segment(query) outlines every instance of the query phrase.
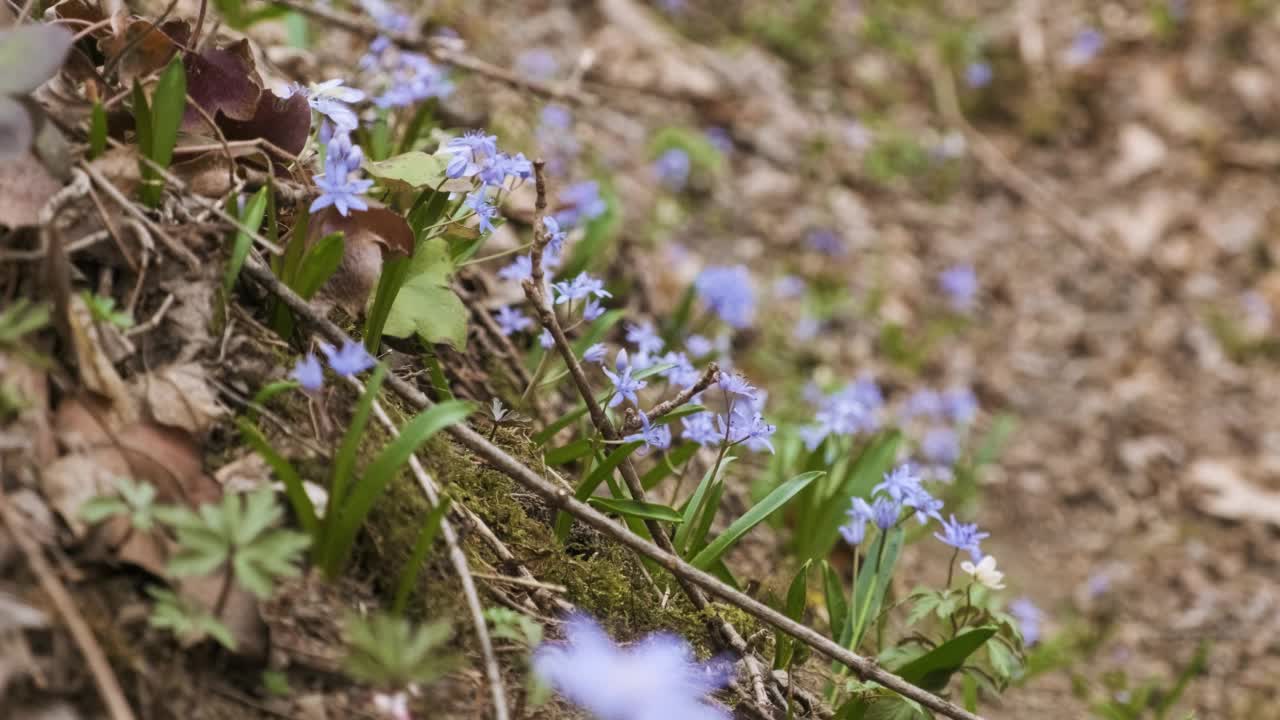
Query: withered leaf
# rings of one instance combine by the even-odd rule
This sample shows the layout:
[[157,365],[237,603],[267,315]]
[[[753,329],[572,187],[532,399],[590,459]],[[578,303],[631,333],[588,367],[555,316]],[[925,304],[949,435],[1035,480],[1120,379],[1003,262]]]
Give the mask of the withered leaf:
[[227,410],[218,403],[216,394],[207,381],[205,370],[200,364],[192,362],[161,368],[134,378],[130,385],[132,390],[143,397],[149,414],[157,423],[182,429],[196,435],[202,434],[210,429],[216,419],[224,415]]
[[[184,58],[187,75],[187,89],[191,99],[211,117],[216,119],[220,113],[233,120],[248,121],[254,118],[263,91],[261,79],[256,70],[247,40],[243,39],[225,48],[209,48],[198,54],[188,53]],[[203,128],[208,131],[205,122],[194,108],[188,107],[184,119],[184,128],[193,131]]]
[[262,92],[257,102],[256,110],[250,120],[242,122],[227,117],[219,118],[218,124],[228,140],[251,140],[260,138],[295,156],[302,152],[311,128],[311,111],[306,99],[301,93],[296,93],[288,98],[282,98],[268,90]]
[[123,84],[130,85],[134,79],[144,77],[166,65],[181,45],[185,45],[190,35],[190,27],[185,20],[169,20],[157,28],[152,22],[139,18],[131,18],[124,31],[99,40],[99,48],[109,61],[124,52],[118,64],[118,73]]
[[309,228],[311,245],[329,234],[340,232],[344,235],[343,258],[336,271],[322,289],[322,295],[334,302],[351,316],[356,317],[362,312],[379,278],[384,258],[387,254],[405,256],[412,254],[414,240],[412,232],[407,223],[400,215],[384,208],[371,207],[368,211],[353,211],[345,217],[332,208],[326,208],[312,217]]

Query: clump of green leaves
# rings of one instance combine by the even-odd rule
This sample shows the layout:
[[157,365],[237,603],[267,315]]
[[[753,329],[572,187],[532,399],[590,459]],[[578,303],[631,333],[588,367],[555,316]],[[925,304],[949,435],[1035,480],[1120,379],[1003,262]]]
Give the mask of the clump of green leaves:
[[312,537],[312,559],[331,580],[337,577],[345,566],[358,533],[370,511],[416,450],[438,432],[466,418],[472,412],[473,404],[462,401],[449,401],[438,404],[417,415],[402,428],[398,437],[382,449],[357,476],[356,461],[360,444],[364,438],[373,403],[386,376],[386,368],[380,364],[375,367],[357,404],[349,426],[334,456],[328,486],[328,498],[323,512],[318,512],[307,493],[297,469],[274,448],[251,421],[245,418],[239,420],[238,425],[246,442],[262,455],[283,483],[295,514],[304,531]]
[[166,567],[166,575],[173,579],[219,573],[223,582],[212,609],[161,587],[147,590],[156,602],[150,621],[154,627],[169,630],[185,642],[194,642],[209,636],[229,649],[236,649],[235,637],[220,619],[233,584],[265,599],[269,597],[279,579],[298,575],[299,556],[311,540],[304,534],[277,527],[284,513],[276,502],[274,491],[267,485],[249,494],[225,494],[221,503],[202,505],[197,511],[181,506],[157,504],[155,487],[123,478],[116,480],[117,494],[93,498],[81,506],[80,516],[87,521],[97,523],[116,516],[126,518],[135,532],[150,532],[160,528],[176,534],[177,549]]
[[181,57],[175,56],[161,74],[150,103],[141,85],[135,81],[132,92],[135,129],[139,153],[139,165],[141,177],[140,199],[150,207],[158,206],[163,194],[164,183],[159,171],[169,167],[186,106],[186,73]]
[[532,653],[542,642],[544,630],[540,623],[526,615],[507,608],[495,607],[484,610],[484,616],[492,626],[492,634],[494,638],[510,641],[523,649],[522,661],[526,670],[526,687],[525,706],[536,707],[547,701],[552,689],[533,672],[531,663]]
[[393,689],[401,689],[413,683],[430,683],[447,673],[456,663],[456,658],[444,648],[452,634],[452,628],[447,621],[436,621],[416,626],[406,619],[394,615],[378,613],[368,617],[350,615],[345,624],[348,648],[348,655],[345,661],[345,669],[353,678],[377,687]]

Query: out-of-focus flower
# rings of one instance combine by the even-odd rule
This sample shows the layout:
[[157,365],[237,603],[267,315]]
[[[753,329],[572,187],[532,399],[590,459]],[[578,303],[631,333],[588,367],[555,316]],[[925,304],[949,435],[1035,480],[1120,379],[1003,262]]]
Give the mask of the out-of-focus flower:
[[701,412],[682,419],[683,430],[682,435],[685,439],[703,446],[718,445],[724,440],[724,435],[715,427],[715,415],[710,412]]
[[966,68],[965,75],[968,86],[976,89],[985,87],[989,85],[993,77],[993,72],[991,67],[986,61],[973,61]]
[[561,209],[556,212],[555,217],[561,226],[570,227],[592,220],[604,214],[608,209],[608,203],[600,196],[598,183],[594,181],[585,181],[568,186],[562,190],[558,198]]
[[553,347],[555,343],[554,338],[550,330],[544,328],[539,336],[539,346],[544,349],[549,349]]
[[644,442],[647,448],[665,450],[670,447],[672,434],[669,426],[651,424],[647,415],[641,410],[640,415],[642,429],[638,432],[627,436],[622,439],[627,442]]
[[1063,55],[1063,61],[1067,67],[1078,67],[1086,64],[1093,60],[1101,50],[1104,44],[1104,36],[1095,28],[1085,28],[1077,33],[1074,37],[1071,44]]
[[607,350],[606,346],[602,343],[595,343],[588,348],[583,354],[583,360],[593,364],[602,364],[605,358]]
[[847,248],[842,236],[834,230],[827,228],[817,228],[809,232],[806,237],[806,244],[810,249],[823,254],[835,257],[840,257],[847,254]]
[[581,614],[571,616],[565,623],[565,643],[544,643],[533,655],[533,669],[540,677],[568,699],[603,720],[729,720],[729,713],[706,701],[706,696],[730,682],[732,669],[729,663],[698,664],[688,643],[677,636],[666,634],[652,635],[631,646],[621,647],[615,644],[593,620]]
[[988,554],[975,564],[966,560],[961,563],[961,570],[974,577],[975,581],[991,590],[999,590],[1004,588],[1003,580],[1004,574],[996,569],[996,559]]
[[498,310],[495,316],[495,320],[503,334],[508,336],[523,331],[532,325],[533,321],[518,310],[514,309],[510,306],[504,306]]
[[1009,613],[1016,619],[1026,647],[1034,646],[1041,636],[1042,624],[1045,618],[1044,614],[1029,597],[1023,596],[1011,602],[1009,606]]
[[626,340],[636,345],[638,351],[642,354],[651,354],[661,352],[665,344],[663,340],[657,333],[652,323],[648,321],[627,324]]
[[971,265],[958,265],[947,269],[939,275],[939,285],[953,309],[959,312],[968,312],[973,308],[979,287],[976,273]]
[[349,377],[360,373],[374,366],[376,362],[361,343],[353,341],[346,341],[339,350],[326,343],[320,343],[320,349],[326,355],[330,368],[340,376]]
[[513,262],[498,271],[497,276],[503,280],[519,282],[532,276],[532,267],[531,258],[527,255],[517,257]]
[[674,190],[681,190],[687,183],[691,167],[691,162],[688,154],[685,150],[678,148],[672,148],[663,152],[654,163],[654,171],[661,183],[669,189]]
[[290,375],[303,389],[310,391],[319,390],[323,384],[323,370],[316,356],[312,353],[308,353],[298,361]]
[[695,280],[695,288],[698,295],[722,320],[735,329],[742,329],[750,326],[754,320],[755,312],[755,296],[749,271],[743,266],[715,266],[704,269]]
[[548,48],[533,48],[519,53],[515,60],[515,66],[520,73],[535,80],[546,81],[552,79],[557,73],[559,66],[554,54]]

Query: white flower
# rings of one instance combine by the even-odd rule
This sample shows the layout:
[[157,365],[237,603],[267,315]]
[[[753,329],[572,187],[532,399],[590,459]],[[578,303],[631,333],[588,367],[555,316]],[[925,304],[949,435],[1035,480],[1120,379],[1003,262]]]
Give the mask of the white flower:
[[343,79],[332,79],[322,83],[312,84],[308,89],[297,85],[289,86],[284,97],[290,97],[296,93],[301,93],[306,97],[311,108],[334,123],[339,129],[349,132],[357,127],[358,121],[356,114],[347,104],[358,103],[365,99],[365,94],[358,89],[345,87]]
[[408,695],[403,691],[392,694],[376,693],[373,698],[374,705],[378,712],[392,720],[412,720],[408,707]]
[[961,562],[961,568],[964,572],[973,576],[977,582],[992,590],[999,590],[1004,588],[1003,580],[1004,574],[996,570],[996,559],[992,556],[986,554],[977,564],[967,561]]

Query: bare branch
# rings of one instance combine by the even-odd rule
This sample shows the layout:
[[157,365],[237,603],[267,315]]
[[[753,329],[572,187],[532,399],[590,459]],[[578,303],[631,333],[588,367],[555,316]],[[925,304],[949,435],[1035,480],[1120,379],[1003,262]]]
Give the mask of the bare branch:
[[[700,379],[693,385],[683,390],[675,396],[654,406],[647,414],[650,422],[660,418],[689,402],[695,396],[704,391],[719,379],[720,370],[716,362],[710,362]],[[640,428],[641,424],[638,419],[628,418],[623,429],[624,433],[634,432]]]

